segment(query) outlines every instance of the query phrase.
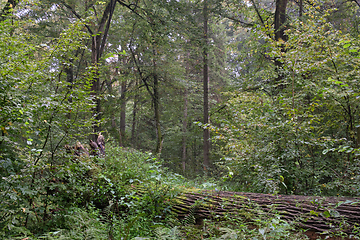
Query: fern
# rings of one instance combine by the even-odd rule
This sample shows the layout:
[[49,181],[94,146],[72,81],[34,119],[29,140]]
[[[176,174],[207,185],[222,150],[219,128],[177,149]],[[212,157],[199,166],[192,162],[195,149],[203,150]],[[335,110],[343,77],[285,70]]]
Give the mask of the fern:
[[174,240],[181,239],[181,233],[177,226],[176,226],[172,228],[160,227],[156,228],[155,231],[156,239],[163,240]]
[[101,211],[102,218],[102,222],[107,223],[111,223],[115,205],[113,201],[109,201],[109,205],[103,209],[102,213]]
[[197,210],[200,205],[201,207],[201,201],[196,201],[191,207],[188,214],[187,214],[181,222],[181,223],[183,226],[190,225],[194,225],[196,222],[196,210]]

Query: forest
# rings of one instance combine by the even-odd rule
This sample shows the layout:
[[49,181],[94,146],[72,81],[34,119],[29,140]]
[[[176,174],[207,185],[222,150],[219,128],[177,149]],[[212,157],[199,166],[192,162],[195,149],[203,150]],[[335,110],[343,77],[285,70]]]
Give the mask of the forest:
[[0,0],[0,239],[36,240],[41,239],[107,239],[111,240],[180,239],[360,239],[360,0]]

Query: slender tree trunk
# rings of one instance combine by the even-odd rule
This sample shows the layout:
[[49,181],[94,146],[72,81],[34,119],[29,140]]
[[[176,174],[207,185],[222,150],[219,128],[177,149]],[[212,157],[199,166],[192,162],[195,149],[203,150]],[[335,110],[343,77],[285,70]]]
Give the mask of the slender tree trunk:
[[[182,147],[182,167],[183,173],[185,176],[186,171],[186,167],[187,151],[187,131],[188,105],[188,88],[187,83],[185,83],[184,98],[184,103],[183,122],[183,127],[182,132],[183,130]],[[186,76],[190,76],[190,68],[189,64],[190,54],[188,51],[187,56],[187,60],[185,63]]]
[[184,104],[183,127],[182,132],[183,130],[182,147],[182,166],[183,174],[187,173],[186,172],[186,168],[187,148],[187,136],[186,138],[187,130],[187,126],[188,108],[188,93],[187,86],[185,86],[184,97]]
[[[203,120],[205,125],[209,124],[209,96],[208,98],[209,92],[209,76],[208,53],[208,11],[207,0],[204,0],[204,6],[203,10],[204,20],[204,39],[203,62],[203,89],[204,93],[203,98],[203,114],[204,120]],[[204,158],[203,160],[204,170],[206,171],[209,166],[210,162],[209,158],[210,154],[210,133],[208,128],[205,128],[203,134],[203,142],[204,140],[203,149]]]
[[159,99],[159,86],[158,77],[156,73],[154,73],[154,112],[155,116],[156,132],[157,140],[156,151],[154,151],[158,154],[161,154],[162,144],[162,135],[160,123],[160,118]]
[[[156,129],[157,143],[155,152],[159,155],[161,154],[162,144],[163,138],[161,130],[160,119],[160,108],[159,99],[160,101],[159,92],[159,81],[157,73],[156,53],[157,53],[155,46],[153,46],[153,92],[153,96],[154,112]],[[155,40],[153,44],[156,44]]]
[[[136,94],[134,96],[134,100],[132,116],[132,123],[131,138],[132,146],[134,149],[137,145],[137,138],[135,134],[136,134],[136,125],[137,107],[139,97],[138,92],[136,92]],[[138,80],[134,80],[136,81],[135,86],[136,91],[139,91],[138,90]]]
[[[69,84],[68,88],[70,89],[72,88],[73,78],[74,80],[73,67],[73,61],[71,58],[69,61],[69,66],[65,66],[66,79]],[[70,111],[67,115],[68,119],[71,119],[71,114]],[[72,102],[72,97],[69,97],[68,100],[70,102]],[[67,130],[66,131],[67,133]]]
[[91,95],[92,95],[95,106],[93,110],[93,116],[95,120],[94,124],[93,125],[93,131],[94,133],[92,137],[94,142],[97,138],[97,133],[99,132],[100,128],[99,122],[101,118],[100,113],[101,111],[100,100],[98,97],[100,90],[100,83],[98,67],[99,61],[98,47],[97,46],[98,40],[97,42],[98,37],[97,36],[93,36],[92,41],[92,64],[95,69],[95,76],[93,79],[91,87]]
[[[121,104],[120,121],[120,133],[122,140],[124,140],[126,127],[126,89],[127,81],[125,80],[123,80],[121,84]],[[122,141],[122,147],[124,143]]]
[[72,84],[73,82],[74,75],[73,72],[73,61],[71,58],[69,61],[69,66],[66,66],[65,68],[66,78],[68,83]]

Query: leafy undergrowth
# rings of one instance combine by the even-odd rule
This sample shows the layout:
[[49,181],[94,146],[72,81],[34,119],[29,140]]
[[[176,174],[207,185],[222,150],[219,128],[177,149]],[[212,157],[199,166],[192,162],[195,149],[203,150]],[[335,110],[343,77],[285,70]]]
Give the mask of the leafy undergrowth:
[[301,232],[297,233],[291,230],[294,229],[288,224],[278,219],[268,219],[268,221],[261,221],[257,222],[258,226],[237,220],[229,220],[215,221],[205,220],[201,226],[200,225],[176,226],[172,228],[160,228],[156,229],[157,239],[212,239],[216,240],[225,239],[287,239],[309,239]]
[[[207,220],[195,221],[195,217],[190,214],[186,219],[178,220],[171,210],[175,197],[185,188],[217,189],[216,181],[197,180],[190,182],[179,175],[170,172],[163,168],[161,161],[149,153],[143,153],[130,149],[108,146],[106,158],[79,158],[75,161],[67,161],[59,157],[57,166],[52,168],[51,173],[45,164],[43,168],[25,168],[18,172],[16,176],[9,174],[1,187],[1,206],[0,239],[24,239],[28,240],[47,239],[110,239],[134,240],[147,239],[285,239],[308,239],[304,233],[288,223],[282,220],[275,213],[271,216],[262,213],[252,216],[244,214],[235,219]],[[33,182],[38,184],[29,192],[22,190],[27,185],[34,186]],[[20,186],[12,191],[6,191],[16,185]],[[51,177],[46,178],[46,170]]]

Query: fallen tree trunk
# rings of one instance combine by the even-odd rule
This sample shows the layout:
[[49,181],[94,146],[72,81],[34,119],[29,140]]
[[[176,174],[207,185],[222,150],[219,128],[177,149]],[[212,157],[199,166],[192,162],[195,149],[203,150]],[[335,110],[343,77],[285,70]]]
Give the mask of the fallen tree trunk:
[[293,195],[275,195],[255,193],[216,191],[199,191],[195,192],[187,192],[177,197],[173,209],[180,219],[185,219],[191,216],[196,220],[196,223],[201,223],[202,219],[219,218],[248,218],[249,222],[256,215],[266,214],[267,215],[279,215],[282,219],[293,223],[302,228],[314,230],[318,232],[343,232],[349,234],[354,234],[360,228],[360,198],[330,197],[301,196]]

